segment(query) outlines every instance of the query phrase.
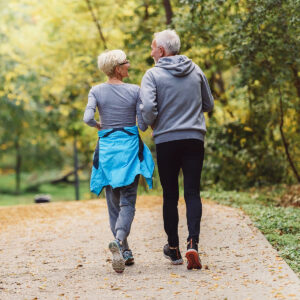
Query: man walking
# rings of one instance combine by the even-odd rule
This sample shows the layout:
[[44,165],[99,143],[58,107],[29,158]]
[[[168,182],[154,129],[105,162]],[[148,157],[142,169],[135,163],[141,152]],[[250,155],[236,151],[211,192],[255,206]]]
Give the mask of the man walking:
[[202,213],[202,205],[200,195],[200,181],[204,155],[204,138],[206,131],[204,113],[213,110],[214,102],[206,77],[199,67],[184,55],[178,55],[180,48],[180,39],[174,30],[166,30],[154,34],[151,55],[155,61],[155,66],[146,72],[141,82],[141,109],[143,118],[146,124],[151,125],[153,129],[153,135],[156,146],[158,170],[163,191],[163,210],[164,228],[168,238],[168,243],[164,247],[163,251],[166,258],[170,259],[172,264],[182,264],[183,262],[179,248],[178,225],[178,201],[179,197],[178,178],[180,169],[182,169],[184,180],[184,196],[186,204],[188,231],[186,258],[188,262],[187,269],[201,269],[202,265],[198,252],[198,246],[200,230],[200,224]]

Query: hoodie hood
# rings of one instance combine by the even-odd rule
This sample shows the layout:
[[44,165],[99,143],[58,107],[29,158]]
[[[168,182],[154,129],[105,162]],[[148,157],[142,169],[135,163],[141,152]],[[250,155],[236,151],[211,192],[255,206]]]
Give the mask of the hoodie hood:
[[180,77],[186,76],[194,70],[195,66],[191,59],[183,55],[177,55],[173,56],[169,56],[160,58],[158,62],[156,63],[155,67],[163,68],[164,69],[168,70],[173,76]]

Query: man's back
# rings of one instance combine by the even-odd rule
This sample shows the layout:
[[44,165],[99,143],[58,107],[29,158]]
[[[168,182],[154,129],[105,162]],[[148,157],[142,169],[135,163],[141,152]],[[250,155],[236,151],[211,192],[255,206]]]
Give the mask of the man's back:
[[159,60],[155,67],[147,71],[143,78],[141,88],[141,97],[143,104],[141,107],[143,117],[146,123],[154,125],[154,136],[156,144],[173,140],[185,139],[187,138],[204,140],[204,136],[206,131],[205,122],[203,111],[210,111],[213,107],[213,99],[206,79],[201,69],[185,56],[181,55],[164,57]]

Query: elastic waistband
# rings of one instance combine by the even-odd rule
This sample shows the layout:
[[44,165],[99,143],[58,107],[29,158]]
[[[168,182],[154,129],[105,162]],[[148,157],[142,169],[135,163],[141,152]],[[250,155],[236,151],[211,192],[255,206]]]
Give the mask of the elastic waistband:
[[167,132],[154,137],[155,144],[163,143],[166,142],[174,140],[191,139],[198,139],[204,141],[205,134],[198,130],[183,130],[181,131]]
[[137,126],[132,126],[128,127],[123,127],[113,128],[105,129],[98,131],[98,137],[100,138],[107,137],[111,134],[115,132],[116,132],[120,131],[125,133],[129,135],[129,136],[138,135],[138,130]]

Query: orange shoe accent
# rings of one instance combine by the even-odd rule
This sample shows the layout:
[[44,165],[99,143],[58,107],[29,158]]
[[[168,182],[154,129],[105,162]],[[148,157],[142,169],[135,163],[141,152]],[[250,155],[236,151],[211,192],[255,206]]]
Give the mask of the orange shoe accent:
[[189,249],[186,253],[186,257],[188,262],[187,268],[188,270],[195,269],[201,269],[202,267],[201,261],[199,255],[197,251],[193,249]]

